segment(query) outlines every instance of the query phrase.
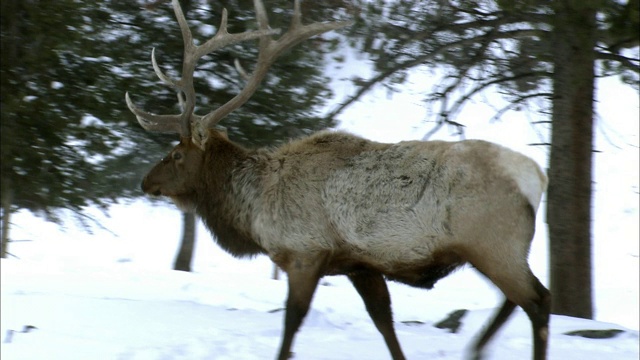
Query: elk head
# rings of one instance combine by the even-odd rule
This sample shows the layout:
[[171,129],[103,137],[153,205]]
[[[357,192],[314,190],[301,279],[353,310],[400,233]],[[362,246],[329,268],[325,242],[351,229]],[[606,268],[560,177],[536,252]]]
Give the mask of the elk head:
[[141,187],[143,192],[156,196],[166,196],[171,198],[178,207],[185,211],[192,211],[193,204],[194,191],[198,188],[196,183],[198,178],[196,175],[200,170],[203,160],[203,151],[188,138],[182,138],[179,144],[173,148],[171,152],[160,161],[145,177],[142,182]]
[[[288,31],[275,40],[271,36],[281,33],[279,29],[270,29],[267,14],[261,0],[254,0],[258,30],[232,34],[227,31],[227,10],[223,11],[221,23],[215,36],[200,45],[195,45],[192,35],[178,0],[172,0],[173,9],[181,29],[184,45],[182,76],[179,80],[173,79],[163,73],[155,60],[155,51],[152,51],[151,58],[154,71],[162,81],[178,90],[178,98],[183,113],[172,115],[158,115],[143,111],[135,106],[127,93],[125,97],[128,107],[136,116],[141,126],[148,131],[178,133],[180,137],[180,143],[158,164],[146,175],[142,183],[142,190],[147,194],[169,196],[179,205],[188,205],[188,199],[195,190],[195,176],[202,165],[205,146],[212,137],[218,139],[227,137],[215,130],[216,124],[231,112],[244,104],[254,93],[266,75],[269,68],[283,52],[310,37],[348,25],[351,22],[334,22],[303,25],[301,21],[300,0],[295,1],[292,19]],[[259,39],[259,53],[254,72],[249,75],[236,63],[236,67],[246,80],[245,87],[234,97],[222,106],[204,115],[196,115],[195,110],[195,101],[196,97],[193,80],[196,63],[203,56],[230,44],[253,39]]]

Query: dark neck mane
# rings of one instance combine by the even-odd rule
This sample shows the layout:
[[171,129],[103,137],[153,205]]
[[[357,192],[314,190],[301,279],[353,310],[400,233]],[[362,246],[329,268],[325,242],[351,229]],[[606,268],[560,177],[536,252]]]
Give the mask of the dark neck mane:
[[218,244],[226,251],[236,257],[254,256],[266,252],[255,240],[251,230],[251,217],[253,209],[251,202],[243,200],[257,190],[259,162],[249,151],[225,139],[209,139],[205,152],[202,174],[202,191],[196,204],[196,212],[215,237]]

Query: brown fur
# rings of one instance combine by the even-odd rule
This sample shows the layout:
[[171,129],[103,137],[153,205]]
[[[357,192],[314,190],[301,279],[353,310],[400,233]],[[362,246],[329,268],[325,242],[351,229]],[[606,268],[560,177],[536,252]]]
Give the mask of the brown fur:
[[222,247],[236,257],[265,253],[289,275],[289,292],[284,334],[279,359],[287,358],[296,332],[305,316],[318,281],[322,276],[342,274],[349,276],[363,298],[370,314],[386,340],[394,360],[404,358],[393,332],[387,291],[381,276],[417,287],[431,288],[438,280],[465,263],[470,263],[497,285],[508,297],[502,310],[478,342],[474,351],[479,356],[484,345],[518,304],[531,316],[534,329],[535,359],[540,360],[546,357],[546,341],[541,334],[548,325],[549,295],[529,269],[527,259],[540,197],[546,186],[546,178],[532,160],[502,147],[483,141],[377,143],[340,132],[321,132],[274,149],[247,150],[229,141],[224,134],[211,129],[204,150],[185,139],[144,178],[142,188],[146,193],[169,196],[182,208],[196,211]]

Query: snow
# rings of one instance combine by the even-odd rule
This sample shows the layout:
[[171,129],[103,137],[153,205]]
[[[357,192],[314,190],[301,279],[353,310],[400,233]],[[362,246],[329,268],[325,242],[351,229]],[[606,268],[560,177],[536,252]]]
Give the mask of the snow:
[[[248,260],[234,259],[217,247],[199,223],[192,273],[171,271],[181,229],[181,215],[171,204],[138,200],[113,206],[106,215],[95,208],[87,210],[96,220],[88,234],[65,212],[63,228],[21,211],[13,217],[11,252],[15,257],[1,260],[0,356],[3,360],[22,359],[270,359],[277,354],[282,330],[286,280],[271,280],[272,265],[266,256]],[[638,242],[638,93],[600,79],[598,97],[599,127],[596,142],[594,211],[594,292],[596,321],[553,315],[551,320],[549,358],[560,360],[639,359]],[[468,267],[438,282],[432,291],[415,289],[396,283],[389,283],[398,338],[408,359],[464,359],[469,345],[502,300],[502,295],[488,282]],[[344,277],[324,277],[314,297],[311,310],[295,340],[293,349],[297,359],[389,359],[385,344],[369,318],[358,295]],[[421,138],[431,127],[421,122],[425,115],[419,92],[409,89],[391,96],[378,89],[343,114],[340,127],[371,139],[389,142]],[[503,121],[487,126],[492,109],[477,103],[460,114],[468,138],[483,138],[502,143],[527,154],[544,166],[547,154],[543,148],[526,146],[547,136],[544,130],[531,128],[527,114],[515,113]],[[489,359],[528,359],[532,350],[530,322],[519,308],[489,346]],[[542,205],[530,258],[531,267],[544,284],[548,284],[545,216]],[[469,309],[457,334],[435,328],[434,324],[456,309]],[[588,329],[621,329],[625,331],[612,339],[590,339],[565,335],[569,331]],[[428,80],[428,73],[415,73],[410,78],[416,85]],[[334,86],[339,96],[349,91],[345,82]],[[340,71],[356,73],[348,60]],[[437,134],[438,138],[449,138],[445,131]]]
[[[252,261],[232,259],[213,246],[201,227],[194,264],[195,272],[188,273],[169,270],[175,244],[164,240],[177,238],[179,213],[170,208],[150,205],[142,200],[131,204],[117,206],[107,223],[130,223],[123,237],[115,237],[102,229],[92,236],[68,229],[66,233],[32,242],[14,242],[14,251],[23,254],[24,259],[2,259],[2,275],[1,358],[8,359],[262,359],[275,357],[281,334],[286,281],[270,279],[271,265],[267,258],[260,257]],[[433,291],[418,290],[390,282],[398,336],[408,359],[461,359],[474,336],[489,319],[499,298],[497,293],[487,296],[483,288],[489,286],[483,281],[472,280],[471,272],[464,270],[438,283]],[[310,311],[295,341],[294,351],[300,359],[389,359],[384,342],[369,319],[357,294],[343,277],[327,277],[319,286]],[[638,332],[618,325],[553,315],[551,323],[550,359],[638,359]],[[490,359],[527,359],[531,350],[530,322],[519,309],[490,346]],[[462,318],[463,325],[457,335],[435,328],[433,324],[458,308],[474,309]],[[598,340],[567,336],[562,333],[583,329],[622,329],[627,330],[613,339]],[[144,227],[130,222],[139,222],[133,213],[153,217],[155,226]],[[47,230],[31,228],[21,232],[28,237]],[[36,326],[30,332],[9,334],[9,330],[20,331],[26,326]],[[408,321],[419,321],[423,324],[404,324]]]

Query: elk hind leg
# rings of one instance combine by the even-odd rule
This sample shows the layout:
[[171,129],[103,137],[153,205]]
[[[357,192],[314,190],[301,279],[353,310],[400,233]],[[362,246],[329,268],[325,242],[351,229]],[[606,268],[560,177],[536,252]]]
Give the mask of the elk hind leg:
[[385,280],[381,274],[374,272],[361,271],[347,275],[363,300],[366,308],[377,329],[383,336],[389,350],[394,360],[404,360],[405,358],[400,347],[393,325],[390,296]]
[[536,290],[537,298],[532,302],[521,305],[531,321],[533,329],[534,351],[533,359],[537,360],[542,360],[546,359],[548,343],[549,327],[548,329],[551,309],[551,292],[543,286],[536,277],[532,275],[534,280],[534,286]]
[[533,331],[533,360],[546,360],[548,337],[548,326],[550,314],[551,300],[550,292],[541,284],[528,267],[520,270],[509,269],[509,267],[493,266],[493,268],[501,269],[499,273],[484,272],[482,268],[477,268],[500,288],[507,298],[490,324],[474,344],[473,359],[481,359],[483,348],[497,331],[505,322],[513,311],[516,305],[521,307],[528,316],[531,322]]
[[472,355],[474,360],[480,360],[482,355],[482,351],[484,347],[506,321],[509,317],[517,305],[511,301],[506,299],[502,306],[496,314],[493,319],[484,331],[475,342]]

